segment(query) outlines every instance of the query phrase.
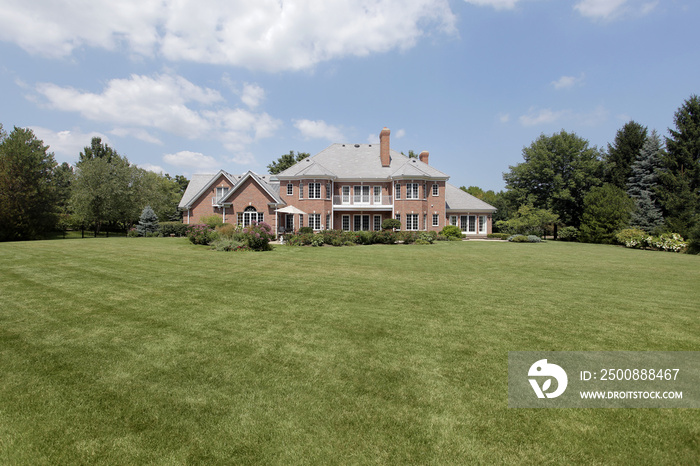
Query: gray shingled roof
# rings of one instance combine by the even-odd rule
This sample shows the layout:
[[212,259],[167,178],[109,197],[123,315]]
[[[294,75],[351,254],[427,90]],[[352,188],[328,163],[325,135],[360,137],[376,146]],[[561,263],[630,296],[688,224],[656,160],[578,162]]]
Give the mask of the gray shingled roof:
[[327,176],[334,176],[339,179],[360,179],[389,180],[392,176],[421,178],[426,177],[442,179],[449,179],[448,175],[414,158],[409,158],[394,150],[390,150],[390,166],[382,167],[380,157],[380,144],[334,144],[317,154],[301,161],[277,175],[279,179],[309,175],[304,171],[316,164],[328,171]]
[[454,210],[476,212],[495,212],[497,209],[491,205],[460,189],[450,183],[446,183],[445,198],[446,196],[446,207],[447,211]]
[[[215,174],[197,174],[193,175],[179,204],[178,208],[182,210],[187,209],[191,204],[195,200],[201,196],[202,192],[209,188],[222,174],[228,178],[235,187],[247,174],[239,175],[233,175],[222,170]],[[270,175],[259,175],[250,171],[252,177],[271,194],[277,203],[284,204],[279,195],[280,190],[279,183],[270,179]]]

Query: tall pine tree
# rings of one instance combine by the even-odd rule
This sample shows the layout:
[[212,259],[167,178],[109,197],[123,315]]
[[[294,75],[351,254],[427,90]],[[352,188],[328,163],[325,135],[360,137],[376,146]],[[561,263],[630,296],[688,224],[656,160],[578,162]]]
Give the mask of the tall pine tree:
[[656,200],[655,190],[658,184],[658,171],[661,165],[661,159],[664,153],[661,140],[657,132],[654,129],[648,137],[635,161],[631,167],[631,175],[628,180],[627,194],[634,200],[636,207],[631,216],[630,225],[650,233],[660,228],[663,223],[663,218]]
[[662,157],[662,167],[659,173],[659,187],[657,191],[665,220],[665,226],[667,230],[679,233],[686,238],[699,221],[700,211],[700,97],[693,95],[677,110],[674,116],[675,130],[669,129],[670,137],[666,138],[667,153]]
[[608,144],[608,149],[605,159],[605,173],[604,180],[626,191],[628,178],[631,176],[631,167],[637,157],[643,146],[647,136],[647,128],[634,121],[630,121],[623,126],[617,133],[613,144]]

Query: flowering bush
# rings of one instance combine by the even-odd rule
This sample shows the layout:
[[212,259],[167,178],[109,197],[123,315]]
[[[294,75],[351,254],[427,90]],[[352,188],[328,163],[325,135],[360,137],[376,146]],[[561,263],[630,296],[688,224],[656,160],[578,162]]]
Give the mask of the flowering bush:
[[653,245],[658,249],[669,252],[679,252],[683,250],[687,247],[687,243],[683,239],[680,234],[674,233],[666,233],[654,238],[653,239]]
[[199,224],[191,227],[188,233],[188,237],[190,241],[194,244],[201,245],[207,245],[209,244],[218,238],[217,233],[208,226],[204,224]]
[[620,231],[616,236],[617,241],[629,248],[652,249],[661,250],[669,252],[680,252],[687,248],[687,243],[678,233],[665,233],[657,237],[652,236],[641,230],[637,229],[626,229]]
[[253,222],[242,230],[242,238],[251,250],[262,251],[270,250],[269,242],[274,239],[273,228],[265,222]]

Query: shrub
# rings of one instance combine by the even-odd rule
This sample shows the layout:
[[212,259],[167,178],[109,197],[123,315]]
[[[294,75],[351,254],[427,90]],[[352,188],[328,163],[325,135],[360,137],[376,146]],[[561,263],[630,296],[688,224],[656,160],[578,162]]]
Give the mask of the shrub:
[[512,235],[508,233],[491,233],[487,235],[487,238],[493,239],[497,239],[506,240]]
[[226,223],[216,227],[216,230],[220,237],[230,240],[233,240],[241,242],[243,241],[242,233],[243,227],[240,225],[235,225]]
[[661,250],[669,252],[681,252],[687,247],[687,243],[683,239],[681,235],[677,233],[665,233],[657,237],[653,238],[653,246]]
[[377,231],[372,233],[372,242],[376,244],[394,244],[397,239],[397,234],[392,230],[388,230]]
[[624,229],[618,232],[615,237],[618,243],[625,245],[625,247],[630,248],[639,248],[643,249],[650,243],[646,240],[652,237],[642,230],[634,228]]
[[245,244],[239,241],[223,238],[219,238],[210,243],[211,248],[217,251],[232,251],[247,250],[248,248]]
[[579,232],[577,228],[572,226],[567,226],[558,230],[557,235],[557,239],[563,241],[578,241]]
[[314,234],[312,239],[311,242],[311,246],[316,247],[323,246],[324,242],[323,236],[322,235]]
[[159,222],[160,233],[164,236],[169,236],[174,235],[183,237],[188,235],[189,230],[190,226],[181,222]]
[[454,225],[447,225],[441,230],[440,234],[447,237],[454,237],[460,239],[462,239],[462,234],[461,230],[458,226]]
[[311,227],[300,227],[298,231],[299,234],[313,234],[314,232],[313,228]]
[[218,234],[207,225],[203,224],[193,225],[189,230],[188,235],[189,240],[194,244],[201,245],[207,245],[217,239]]
[[201,223],[206,225],[212,230],[219,226],[223,225],[223,221],[221,216],[214,214],[209,216],[205,216],[200,219]]
[[127,237],[136,237],[140,236],[138,232],[134,226],[133,228],[129,229],[129,230],[127,233]]
[[272,227],[265,222],[253,222],[242,230],[242,238],[250,249],[258,251],[263,251],[270,250],[269,242],[274,239],[274,235]]
[[506,239],[510,242],[521,243],[538,243],[542,241],[540,237],[535,235],[527,235],[529,236],[517,234],[511,236]]
[[[415,242],[415,244],[432,244],[437,236],[437,232],[420,232],[417,236]],[[434,235],[430,233],[435,233]]]
[[158,219],[154,211],[150,206],[146,206],[142,212],[137,226],[135,227],[140,236],[154,236],[148,233],[153,233],[159,231]]
[[401,227],[401,223],[398,219],[388,218],[383,221],[381,226],[382,230],[395,230],[393,229],[399,230]]

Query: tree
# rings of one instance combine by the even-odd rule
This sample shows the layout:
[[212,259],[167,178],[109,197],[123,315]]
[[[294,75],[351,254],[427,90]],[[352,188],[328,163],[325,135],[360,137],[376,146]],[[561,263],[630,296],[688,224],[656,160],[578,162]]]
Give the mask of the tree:
[[674,116],[675,130],[669,129],[670,137],[666,138],[667,151],[662,158],[659,173],[659,185],[657,193],[664,217],[666,229],[680,234],[684,237],[688,237],[691,231],[699,221],[700,211],[700,97],[693,95],[677,110]]
[[0,125],[0,241],[34,239],[50,231],[55,227],[57,220],[56,210],[57,192],[54,180],[54,171],[56,164],[53,153],[38,139],[30,129],[16,128],[7,136]]
[[636,122],[630,121],[624,125],[622,129],[618,130],[613,144],[608,144],[608,150],[605,156],[605,172],[604,181],[626,190],[628,178],[631,176],[631,167],[636,159],[644,144],[647,136],[647,128]]
[[140,236],[146,236],[150,233],[154,233],[158,231],[159,227],[158,222],[158,218],[153,210],[150,206],[146,206],[142,212],[136,229]]
[[498,228],[500,232],[515,234],[532,235],[544,236],[548,226],[557,223],[559,220],[558,215],[549,210],[534,208],[531,204],[527,204],[520,207],[513,217],[506,221],[498,221]]
[[83,151],[79,155],[79,159],[78,164],[82,163],[82,162],[99,158],[105,158],[109,162],[111,162],[113,157],[118,156],[117,152],[106,144],[102,144],[100,137],[93,137],[90,146],[86,146]]
[[301,152],[295,154],[294,151],[290,151],[289,154],[285,154],[281,156],[278,160],[271,163],[267,166],[269,173],[274,175],[279,173],[283,171],[292,166],[298,162],[310,156],[310,154]]
[[584,208],[580,230],[580,240],[584,242],[604,243],[609,244],[615,242],[614,237],[616,232],[628,227],[631,213],[634,208],[634,202],[622,189],[610,183],[607,183],[600,187],[593,187],[584,199]]
[[115,223],[133,214],[129,211],[133,209],[131,187],[133,186],[129,161],[117,154],[110,158],[102,157],[81,161],[77,164],[76,173],[71,196],[71,206],[78,218],[86,225],[93,225],[96,237],[104,224]]
[[579,227],[583,208],[583,198],[590,189],[601,184],[602,172],[601,152],[595,147],[589,147],[588,141],[574,134],[562,131],[551,136],[542,135],[528,147],[523,149],[524,162],[510,167],[510,172],[503,174],[507,189],[511,191],[506,198],[517,205],[532,204],[534,208],[550,210],[557,215],[564,224]]
[[635,201],[635,208],[631,216],[630,225],[650,233],[654,232],[663,224],[663,218],[656,200],[655,190],[658,184],[658,171],[661,165],[661,160],[664,150],[657,132],[654,129],[645,142],[639,154],[631,167],[631,174],[628,180],[627,194]]

